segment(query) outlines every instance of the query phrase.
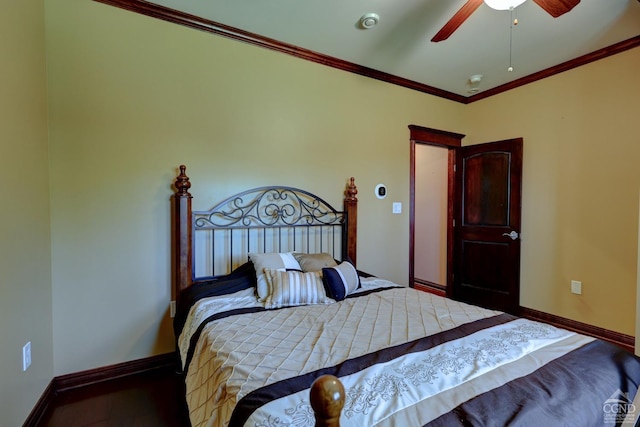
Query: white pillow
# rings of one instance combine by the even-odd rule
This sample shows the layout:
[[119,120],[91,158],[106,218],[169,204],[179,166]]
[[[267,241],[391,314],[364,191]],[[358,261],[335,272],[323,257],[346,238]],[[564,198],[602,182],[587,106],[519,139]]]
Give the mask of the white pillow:
[[301,267],[290,251],[285,253],[249,253],[248,255],[254,266],[256,272],[257,284],[257,292],[259,301],[264,301],[269,294],[269,287],[264,272],[265,268],[276,269],[284,269],[301,270]]
[[304,273],[299,271],[288,271],[281,269],[273,269],[265,268],[264,272],[270,289],[270,293],[265,302],[265,308],[277,308],[287,306],[295,306],[311,304],[328,304],[333,302],[327,296],[323,284],[321,272],[317,271]]

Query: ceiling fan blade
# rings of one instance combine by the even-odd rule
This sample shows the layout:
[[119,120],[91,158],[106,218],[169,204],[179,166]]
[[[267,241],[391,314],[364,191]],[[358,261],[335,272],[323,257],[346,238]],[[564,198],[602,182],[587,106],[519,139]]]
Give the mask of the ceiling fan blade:
[[439,42],[445,40],[451,36],[471,15],[483,2],[483,0],[468,0],[431,40],[433,42]]
[[534,2],[551,15],[556,18],[568,12],[573,9],[576,5],[580,3],[580,0],[534,0]]

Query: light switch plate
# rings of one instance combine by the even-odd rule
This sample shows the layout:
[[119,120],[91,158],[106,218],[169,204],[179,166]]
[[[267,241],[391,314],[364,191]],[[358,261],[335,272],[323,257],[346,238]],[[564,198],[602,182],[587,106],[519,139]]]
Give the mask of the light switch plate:
[[31,342],[27,342],[24,346],[22,350],[23,356],[23,371],[27,370],[31,364]]
[[580,281],[572,280],[571,283],[571,292],[574,294],[582,294],[582,284]]
[[392,213],[394,214],[398,214],[402,213],[402,203],[400,202],[393,202],[392,209]]

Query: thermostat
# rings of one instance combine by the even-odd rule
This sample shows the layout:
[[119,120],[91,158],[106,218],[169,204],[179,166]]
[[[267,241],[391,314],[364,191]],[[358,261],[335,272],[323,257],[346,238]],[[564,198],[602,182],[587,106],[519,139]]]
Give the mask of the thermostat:
[[387,193],[387,189],[385,185],[383,184],[378,184],[375,188],[375,194],[378,199],[383,199],[386,197]]

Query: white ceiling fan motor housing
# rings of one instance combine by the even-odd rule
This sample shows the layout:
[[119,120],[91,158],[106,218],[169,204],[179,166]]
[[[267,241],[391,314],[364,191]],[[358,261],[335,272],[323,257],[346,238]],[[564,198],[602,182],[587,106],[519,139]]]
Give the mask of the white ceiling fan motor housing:
[[514,9],[526,1],[527,0],[484,0],[485,4],[486,4],[493,9],[498,10],[507,10]]

